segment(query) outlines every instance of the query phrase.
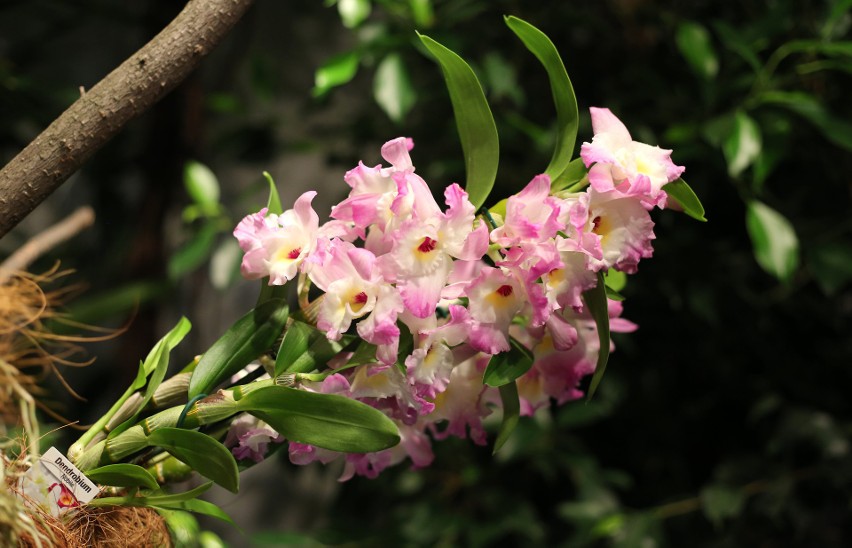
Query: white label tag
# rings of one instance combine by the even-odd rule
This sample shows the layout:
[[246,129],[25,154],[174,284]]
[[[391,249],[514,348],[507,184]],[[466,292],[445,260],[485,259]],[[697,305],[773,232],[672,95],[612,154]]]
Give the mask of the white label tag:
[[71,463],[69,459],[52,446],[48,451],[41,456],[37,465],[30,469],[22,479],[22,490],[30,499],[52,515],[57,517],[82,504],[90,502],[100,492],[100,488]]

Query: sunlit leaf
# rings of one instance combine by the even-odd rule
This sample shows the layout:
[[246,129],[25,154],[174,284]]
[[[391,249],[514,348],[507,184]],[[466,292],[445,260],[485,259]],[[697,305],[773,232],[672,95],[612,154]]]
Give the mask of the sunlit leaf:
[[509,438],[517,425],[520,415],[520,404],[516,382],[510,382],[499,387],[503,413],[501,424],[494,446],[493,453],[499,451]]
[[756,260],[765,271],[782,281],[789,281],[797,269],[799,261],[799,243],[794,229],[790,222],[781,214],[768,206],[758,201],[750,201],[747,207],[746,224],[752,243]]
[[232,238],[227,238],[218,245],[211,255],[208,272],[211,283],[214,288],[218,290],[223,290],[230,286],[238,275],[243,254],[236,239]]
[[596,391],[605,371],[610,351],[610,336],[608,306],[605,287],[605,283],[602,272],[598,272],[598,282],[595,288],[583,292],[583,300],[594,320],[597,327],[600,345],[596,368],[590,384],[587,399],[591,399]]
[[277,187],[270,173],[264,170],[263,175],[269,185],[269,196],[267,204],[268,214],[273,214],[280,215],[283,211],[283,209]]
[[371,11],[371,4],[370,0],[338,0],[337,4],[339,13],[341,20],[345,27],[350,28],[354,28],[360,25],[369,15]]
[[744,111],[738,110],[734,115],[734,122],[732,130],[723,143],[723,150],[728,166],[728,172],[731,177],[737,177],[746,169],[753,164],[761,152],[762,142],[760,127]]
[[396,445],[399,441],[399,434],[396,425],[386,415],[374,408],[352,399],[337,395],[315,393],[279,386],[272,386],[255,390],[240,399],[237,403],[240,410],[248,412],[266,422],[288,440],[312,445],[335,451],[360,453],[379,451]]
[[218,210],[218,204],[220,196],[220,189],[218,181],[215,175],[207,166],[196,161],[189,161],[184,166],[183,179],[185,187],[189,195],[195,203],[199,205],[204,212],[214,212]]
[[399,54],[390,54],[383,59],[377,68],[373,83],[373,97],[386,114],[395,122],[401,123],[416,102],[416,94],[405,66]]
[[145,469],[137,465],[126,463],[120,463],[118,464],[111,464],[92,469],[86,471],[86,476],[93,481],[101,485],[115,486],[120,487],[146,487],[150,489],[157,489],[159,486],[155,478]]
[[545,171],[552,179],[556,179],[566,168],[573,155],[579,120],[577,103],[573,87],[557,50],[550,39],[536,27],[514,16],[505,17],[505,22],[539,60],[547,72],[557,113],[557,127],[555,148],[549,164]]
[[229,449],[208,435],[197,431],[177,428],[164,427],[153,431],[148,435],[147,442],[150,446],[160,447],[204,476],[232,492],[237,493],[239,486],[239,473],[236,461]]
[[427,36],[418,34],[422,42],[441,67],[449,91],[461,143],[464,154],[466,170],[466,182],[465,187],[471,202],[477,209],[485,203],[495,181],[499,159],[499,142],[495,123],[481,86],[473,71],[463,59],[453,52]]
[[335,56],[330,59],[315,71],[315,85],[311,93],[316,97],[321,97],[328,93],[332,88],[342,85],[352,80],[357,72],[360,59],[360,55],[356,51],[352,51]]
[[205,394],[253,360],[272,347],[278,337],[282,334],[289,314],[289,310],[285,301],[274,299],[265,302],[236,321],[221,338],[216,341],[202,356],[190,380],[188,397],[192,398],[200,394]]
[[489,362],[483,375],[483,380],[484,384],[494,387],[500,387],[512,382],[516,379],[524,374],[532,367],[533,361],[533,357],[529,350],[512,337],[511,342],[511,349],[507,352],[502,352],[493,356]]
[[608,269],[604,275],[604,279],[606,286],[614,291],[619,292],[625,288],[627,283],[627,275],[623,272],[612,269]]
[[706,80],[714,78],[718,72],[719,65],[717,57],[713,47],[710,35],[704,26],[694,21],[685,21],[678,26],[675,37],[678,48],[693,70],[700,76]]
[[705,213],[703,206],[695,193],[683,179],[680,178],[661,187],[667,194],[669,199],[674,201],[678,204],[685,214],[699,221],[706,222]]

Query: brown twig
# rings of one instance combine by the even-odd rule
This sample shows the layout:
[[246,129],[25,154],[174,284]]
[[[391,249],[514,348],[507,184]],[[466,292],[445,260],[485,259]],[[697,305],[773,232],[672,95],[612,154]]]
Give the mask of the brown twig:
[[93,209],[88,206],[82,206],[62,221],[33,237],[0,264],[0,285],[15,272],[26,270],[29,265],[39,257],[57,245],[71,238],[93,224],[95,217]]
[[160,33],[76,101],[0,171],[0,238],[15,226],[131,120],[139,116],[181,82],[224,37],[252,4],[252,0],[190,0],[178,16]]

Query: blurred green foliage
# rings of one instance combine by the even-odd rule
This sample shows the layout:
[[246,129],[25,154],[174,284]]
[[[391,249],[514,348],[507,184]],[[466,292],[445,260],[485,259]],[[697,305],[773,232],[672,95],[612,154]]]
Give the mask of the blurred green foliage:
[[[209,260],[221,265],[217,288],[229,287],[235,263],[225,224],[262,205],[267,189],[260,173],[283,155],[310,152],[341,174],[359,161],[375,165],[379,144],[400,134],[414,137],[417,172],[439,187],[464,177],[463,157],[440,69],[425,55],[414,31],[419,29],[466,58],[483,84],[500,133],[501,170],[492,197],[513,193],[546,167],[553,147],[555,112],[545,71],[503,24],[503,14],[517,15],[550,36],[565,61],[580,107],[580,142],[591,139],[588,106],[609,106],[637,139],[668,148],[704,204],[709,223],[696,223],[678,215],[658,215],[656,253],[622,289],[626,313],[641,329],[617,341],[604,381],[591,403],[577,402],[523,420],[498,454],[460,439],[436,442],[436,464],[425,470],[390,469],[375,480],[353,479],[341,487],[322,516],[294,531],[267,520],[254,538],[258,545],[545,546],[847,546],[852,544],[852,336],[852,102],[852,18],[850,1],[749,0],[735,3],[628,0],[576,3],[463,0],[330,1],[257,4],[245,22],[193,79],[100,152],[71,185],[95,204],[100,220],[96,233],[66,260],[98,290],[114,290],[121,310],[139,293],[151,299],[132,327],[140,349],[150,348],[157,330],[141,331],[145,310],[160,312],[200,305],[200,286],[210,280]],[[82,82],[91,85],[173,16],[178,7],[166,2],[119,7],[102,0],[87,0],[79,7],[55,0],[0,4],[0,153],[10,158],[75,97]],[[221,209],[199,200],[181,181],[189,160],[200,161],[219,176]],[[114,355],[102,355],[96,367],[145,354],[127,343]],[[240,189],[222,175],[249,166],[256,178]],[[347,191],[340,178],[313,182],[338,199]],[[80,53],[80,66],[56,54],[61,48]],[[291,465],[265,464],[271,477]],[[23,238],[12,234],[1,243],[12,246]],[[282,189],[289,181],[275,173]]]

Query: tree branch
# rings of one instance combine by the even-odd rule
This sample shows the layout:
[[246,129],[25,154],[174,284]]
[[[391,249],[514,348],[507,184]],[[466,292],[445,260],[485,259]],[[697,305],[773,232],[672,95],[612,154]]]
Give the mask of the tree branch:
[[98,150],[114,136],[131,120],[139,116],[179,84],[222,39],[251,5],[253,0],[190,0],[178,16],[160,33],[75,102],[0,171],[0,239],[76,171]]

